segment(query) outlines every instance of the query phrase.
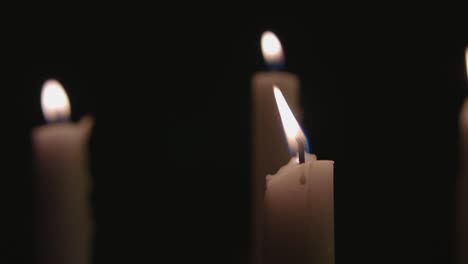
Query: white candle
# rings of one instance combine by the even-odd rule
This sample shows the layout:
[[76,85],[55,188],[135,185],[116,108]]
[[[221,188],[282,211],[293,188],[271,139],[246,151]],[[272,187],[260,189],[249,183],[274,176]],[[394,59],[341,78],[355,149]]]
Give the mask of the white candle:
[[[315,155],[305,154],[304,161],[300,161],[300,155],[293,158],[274,175],[267,176],[267,185],[264,202],[265,210],[264,259],[266,264],[280,263],[309,264],[334,264],[334,217],[333,194],[333,161],[317,160]],[[289,146],[292,152],[300,154],[307,149],[307,140],[289,108],[280,90],[275,87],[275,95]]]
[[[262,263],[263,221],[263,200],[266,183],[265,180],[265,175],[274,173],[280,167],[289,161],[288,148],[286,144],[281,144],[284,140],[284,134],[271,86],[276,85],[280,88],[287,99],[294,114],[301,119],[300,101],[299,92],[299,78],[294,74],[282,71],[271,71],[269,72],[259,72],[255,74],[252,79],[252,137],[253,135],[252,144],[252,185],[253,203],[252,207],[253,219],[253,242],[254,262],[258,264]],[[266,63],[272,68],[279,68],[284,65],[284,53],[280,41],[272,32],[268,31],[262,34],[261,43],[262,52]]]
[[92,118],[84,117],[77,125],[67,121],[70,115],[70,108],[68,98],[60,83],[55,80],[49,80],[43,84],[41,97],[42,109],[46,120],[52,124],[35,128],[32,135],[35,158],[38,174],[37,188],[39,207],[39,229],[40,257],[41,263],[54,264],[86,264],[91,263],[92,218],[89,204],[90,184],[90,176],[88,167],[87,144],[93,124]]
[[[458,241],[457,251],[458,259],[458,263],[463,264],[468,263],[468,99],[466,99],[462,107],[460,115],[460,153],[461,157],[460,162],[460,173],[457,186],[458,203],[457,206],[457,221],[458,233],[457,231]],[[465,50],[465,62],[467,81],[468,79],[468,46]]]

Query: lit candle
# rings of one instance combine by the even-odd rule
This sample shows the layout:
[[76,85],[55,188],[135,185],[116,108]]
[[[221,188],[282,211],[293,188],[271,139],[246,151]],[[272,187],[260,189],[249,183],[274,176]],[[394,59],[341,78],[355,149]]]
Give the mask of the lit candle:
[[[281,144],[284,140],[284,134],[274,97],[272,89],[272,85],[277,85],[282,91],[288,101],[293,112],[296,117],[301,117],[299,90],[299,80],[297,76],[291,73],[280,71],[272,71],[268,72],[260,72],[255,74],[252,79],[252,134],[253,138],[252,143],[252,168],[253,180],[252,184],[253,190],[253,239],[254,263],[262,263],[262,245],[263,200],[265,188],[265,175],[274,173],[279,167],[283,165],[289,160],[288,149],[287,144]],[[285,65],[284,54],[281,43],[273,32],[267,31],[262,34],[261,41],[261,47],[264,59],[267,65],[273,69],[280,69]]]
[[[460,163],[460,173],[457,186],[458,198],[458,215],[457,219],[458,233],[457,231],[458,239],[458,245],[457,249],[458,253],[458,263],[463,264],[468,263],[468,99],[465,99],[460,115],[460,152],[461,156]],[[468,80],[468,46],[465,50],[465,64],[467,80]]]
[[87,264],[91,262],[91,251],[92,229],[91,209],[89,205],[90,183],[90,175],[88,167],[87,144],[93,124],[92,117],[84,117],[77,125],[68,121],[70,114],[70,107],[68,98],[61,84],[55,80],[47,80],[42,87],[41,99],[42,109],[45,119],[51,124],[33,129],[32,137],[35,157],[38,174],[37,187],[39,207],[39,235],[40,257],[41,263],[54,264]]
[[291,153],[295,153],[293,158],[274,175],[268,175],[264,202],[265,210],[264,258],[266,264],[280,263],[309,264],[334,264],[334,217],[333,194],[333,161],[327,160],[317,160],[315,155],[308,154],[308,145],[307,140],[281,92],[278,88],[274,86],[274,93]]
[[[301,116],[299,88],[299,80],[297,76],[291,73],[278,71],[272,71],[268,72],[260,72],[255,74],[252,79],[252,103],[253,119],[252,117],[254,159],[253,157],[254,174],[259,177],[263,177],[267,174],[275,172],[277,168],[286,163],[289,159],[286,144],[278,144],[278,142],[283,142],[284,136],[273,93],[271,87],[276,84],[281,90],[288,102],[295,116]],[[263,56],[268,66],[272,68],[278,68],[284,64],[284,53],[281,44],[276,36],[272,32],[268,31],[262,34],[261,45]]]

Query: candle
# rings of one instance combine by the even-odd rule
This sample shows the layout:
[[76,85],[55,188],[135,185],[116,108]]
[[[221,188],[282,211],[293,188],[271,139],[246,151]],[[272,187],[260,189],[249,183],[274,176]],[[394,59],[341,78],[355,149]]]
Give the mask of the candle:
[[327,160],[317,160],[316,156],[307,153],[308,148],[307,140],[281,92],[278,88],[274,86],[274,93],[291,153],[297,153],[294,157],[274,175],[268,175],[264,201],[265,211],[265,244],[264,259],[266,264],[281,263],[291,263],[300,264],[304,263],[323,264],[334,264],[334,217],[333,194],[333,161]]
[[[460,150],[461,157],[460,162],[460,174],[457,185],[458,199],[457,221],[458,231],[457,233],[458,237],[458,263],[463,264],[468,263],[468,99],[465,100],[461,110],[460,117]],[[466,75],[468,80],[468,46],[465,50],[465,61]]]
[[83,117],[77,125],[67,121],[70,116],[70,108],[68,98],[61,84],[55,80],[48,80],[43,85],[41,95],[42,110],[46,120],[52,124],[35,128],[32,133],[32,138],[36,163],[38,172],[38,178],[39,226],[40,259],[41,263],[54,264],[83,264],[91,262],[91,242],[92,238],[91,209],[88,202],[90,190],[90,176],[88,168],[87,144],[93,124],[92,117]]
[[[252,143],[252,180],[253,204],[252,208],[253,212],[253,241],[254,263],[262,263],[262,247],[263,237],[262,233],[263,225],[263,200],[265,188],[265,175],[274,173],[277,169],[289,160],[288,149],[287,144],[279,144],[284,141],[284,135],[274,98],[272,86],[277,85],[282,91],[288,101],[295,116],[301,117],[299,90],[299,80],[297,76],[291,73],[274,70],[269,72],[260,72],[253,75],[252,82],[252,134],[253,138]],[[281,43],[272,32],[268,31],[262,34],[261,45],[263,56],[267,65],[273,69],[281,69],[284,65],[284,54]]]

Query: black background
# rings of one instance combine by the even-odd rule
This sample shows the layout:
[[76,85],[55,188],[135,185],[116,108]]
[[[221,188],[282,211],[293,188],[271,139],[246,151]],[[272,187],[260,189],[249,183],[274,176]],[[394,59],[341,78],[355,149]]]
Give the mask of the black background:
[[47,78],[56,78],[62,82],[71,100],[73,121],[88,113],[97,119],[91,142],[91,157],[94,189],[93,202],[97,229],[94,254],[96,263],[126,262],[131,263],[180,262],[185,261],[211,263],[248,263],[250,252],[250,123],[250,78],[257,71],[266,70],[259,48],[259,37],[264,30],[274,30],[281,40],[286,53],[286,68],[300,77],[302,84],[302,103],[305,110],[304,127],[318,158],[335,160],[336,263],[406,262],[411,263],[455,263],[455,183],[458,170],[458,114],[467,86],[464,65],[464,47],[468,45],[467,28],[461,23],[443,23],[437,17],[429,19],[395,17],[362,19],[322,15],[318,9],[308,16],[274,16],[251,18],[194,17],[159,19],[154,15],[142,15],[132,19],[118,17],[85,23],[81,20],[63,27],[57,23],[24,31],[14,29],[4,35],[2,82],[4,123],[2,188],[3,212],[2,238],[4,263],[35,263],[34,190],[30,129],[44,123],[40,108],[40,87]]

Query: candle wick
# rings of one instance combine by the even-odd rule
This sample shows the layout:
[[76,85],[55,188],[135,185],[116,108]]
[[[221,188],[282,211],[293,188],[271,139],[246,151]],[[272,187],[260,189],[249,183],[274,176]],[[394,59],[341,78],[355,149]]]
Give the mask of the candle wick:
[[298,152],[299,164],[301,164],[305,163],[305,148],[304,143],[301,139],[297,138],[296,139],[296,140],[298,144]]

